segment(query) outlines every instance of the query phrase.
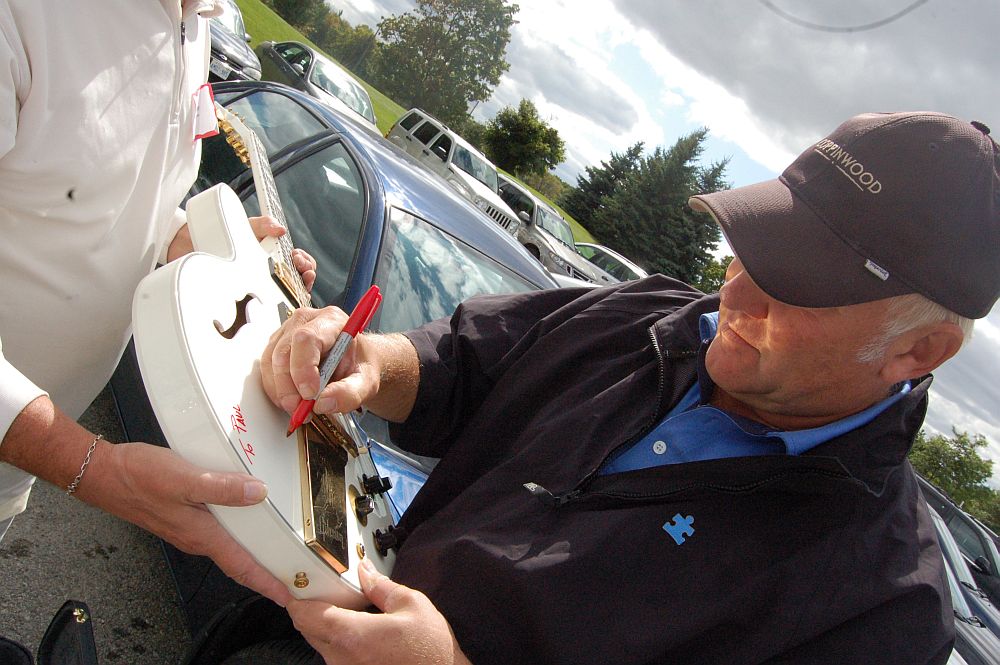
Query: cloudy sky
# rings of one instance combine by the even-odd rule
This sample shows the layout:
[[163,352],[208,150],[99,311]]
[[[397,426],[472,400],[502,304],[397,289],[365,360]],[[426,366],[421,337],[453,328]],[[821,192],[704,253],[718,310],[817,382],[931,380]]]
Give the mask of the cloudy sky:
[[[705,160],[731,159],[727,174],[733,187],[775,177],[796,155],[850,116],[865,111],[932,110],[981,121],[1000,132],[1000,85],[995,30],[1000,23],[1000,2],[984,0],[521,0],[507,55],[511,67],[490,99],[475,109],[477,119],[489,119],[501,108],[528,97],[567,143],[567,160],[555,172],[572,184],[581,171],[642,140],[648,148],[672,145],[678,137],[702,127],[710,129]],[[988,437],[988,457],[995,460],[995,485],[1000,488],[1000,315],[999,307],[977,324],[974,341],[938,372],[926,426],[949,435],[952,427]],[[348,22],[375,25],[380,17],[412,10],[413,0],[327,0]]]

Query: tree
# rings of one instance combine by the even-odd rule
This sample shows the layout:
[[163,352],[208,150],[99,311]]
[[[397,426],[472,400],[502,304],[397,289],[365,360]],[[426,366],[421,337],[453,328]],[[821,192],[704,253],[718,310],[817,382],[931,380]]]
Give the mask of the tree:
[[638,142],[620,154],[612,152],[609,162],[602,161],[599,167],[585,167],[585,175],[578,176],[576,186],[566,190],[559,203],[576,221],[589,230],[591,219],[604,203],[638,168],[644,146],[643,142]]
[[360,76],[365,76],[364,65],[366,56],[379,46],[373,31],[366,25],[351,26],[342,16],[340,12],[329,12],[307,32],[307,36],[320,48]]
[[713,258],[709,259],[698,276],[690,284],[705,293],[714,293],[720,290],[725,280],[725,273],[734,257],[727,255],[718,260]]
[[561,197],[563,192],[570,186],[553,173],[549,172],[540,174],[535,174],[529,173],[521,175],[520,178],[523,182],[543,195],[551,201],[556,201]]
[[713,261],[711,253],[716,247],[721,236],[718,226],[710,215],[693,211],[686,203],[691,196],[720,190],[727,186],[723,178],[728,159],[703,168],[698,163],[708,131],[703,128],[681,138],[669,150],[658,146],[651,155],[640,158],[634,170],[616,183],[612,194],[602,199],[587,228],[602,243],[639,262],[652,272],[659,272],[688,283],[697,282]]
[[509,106],[499,111],[493,119],[488,122],[484,138],[487,155],[500,167],[519,176],[530,173],[541,174],[550,170],[565,159],[565,145],[555,128],[551,127],[539,117],[537,109],[530,100],[522,99],[517,109]]
[[324,0],[268,0],[267,4],[287,22],[300,31],[308,34],[315,26],[321,24],[325,17],[330,11]]
[[923,429],[919,432],[909,454],[909,460],[915,469],[948,495],[967,512],[981,520],[995,530],[1000,530],[1000,493],[985,484],[992,474],[992,461],[982,458],[978,452],[988,444],[983,435],[960,432],[953,428],[953,437],[941,435],[927,436]]
[[466,115],[469,104],[488,99],[503,73],[509,69],[505,54],[518,5],[498,0],[417,0],[415,11],[383,19],[377,26],[383,41],[378,51],[370,60],[368,70],[372,83],[384,93],[406,107],[419,107],[451,124]]

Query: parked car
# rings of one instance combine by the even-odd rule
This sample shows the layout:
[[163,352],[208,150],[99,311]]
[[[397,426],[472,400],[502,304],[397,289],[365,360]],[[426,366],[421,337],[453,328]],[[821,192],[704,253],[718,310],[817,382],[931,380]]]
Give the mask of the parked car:
[[629,259],[605,246],[591,243],[578,242],[575,247],[581,255],[602,269],[615,277],[620,281],[627,281],[649,276],[647,272]]
[[977,586],[985,592],[995,606],[1000,607],[1000,554],[996,542],[996,535],[986,526],[964,511],[946,494],[923,477],[918,474],[918,480],[925,500],[941,517],[954,537],[975,579]]
[[[364,130],[319,100],[283,85],[269,82],[227,82],[215,86],[215,100],[238,114],[259,136],[268,154],[293,243],[311,253],[320,264],[312,298],[317,307],[332,304],[350,310],[373,282],[379,285],[385,298],[369,327],[384,332],[403,330],[451,313],[460,301],[480,293],[514,292],[556,287],[554,280],[517,242],[439,178],[416,165],[381,136]],[[207,558],[188,555],[165,543],[164,548],[194,642],[185,664],[218,664],[253,642],[293,636],[287,613],[231,581]],[[126,439],[165,444],[145,393],[134,353],[130,347],[112,379],[111,387]],[[220,135],[204,141],[201,169],[192,195],[221,182],[230,184],[250,214],[259,214],[253,179]],[[359,419],[366,432],[378,441],[380,474],[394,461],[402,471],[392,478],[399,509],[405,508],[407,488],[416,491],[434,461],[407,456],[392,448],[385,422],[369,414]],[[286,663],[277,656],[254,662]]]
[[978,587],[966,561],[957,543],[944,521],[934,509],[929,506],[929,510],[937,533],[943,556],[947,565],[951,567],[962,594],[973,613],[993,634],[1000,638],[1000,609],[992,603],[986,594]]
[[296,41],[280,42],[266,41],[258,45],[257,50],[262,65],[263,79],[283,83],[302,91],[361,122],[374,131],[378,132],[373,104],[367,91],[346,69],[307,45]]
[[954,612],[956,637],[954,649],[969,665],[1000,665],[1000,641],[971,609],[962,593],[960,585],[952,568],[946,563],[945,570]]
[[497,169],[482,153],[446,125],[421,109],[410,109],[393,124],[386,136],[389,140],[402,148],[439,176],[490,216],[499,225],[513,236],[517,236],[520,222],[515,213],[499,196]]
[[575,279],[602,285],[615,283],[619,280],[584,258],[575,250],[573,232],[567,221],[552,207],[541,200],[524,187],[507,177],[499,175],[499,188],[501,197],[517,214],[522,223],[517,238],[553,275],[567,275]]
[[246,31],[241,11],[233,0],[220,0],[221,14],[212,18],[209,22],[211,37],[211,48],[209,68],[209,80],[214,82],[228,80],[259,80],[261,76],[261,64],[257,56],[249,44],[251,37]]

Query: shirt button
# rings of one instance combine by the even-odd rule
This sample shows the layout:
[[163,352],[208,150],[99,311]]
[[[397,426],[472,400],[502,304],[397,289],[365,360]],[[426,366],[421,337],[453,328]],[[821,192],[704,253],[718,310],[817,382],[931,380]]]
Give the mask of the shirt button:
[[652,446],[652,449],[655,454],[660,455],[664,454],[666,452],[667,446],[665,442],[661,440],[657,440]]

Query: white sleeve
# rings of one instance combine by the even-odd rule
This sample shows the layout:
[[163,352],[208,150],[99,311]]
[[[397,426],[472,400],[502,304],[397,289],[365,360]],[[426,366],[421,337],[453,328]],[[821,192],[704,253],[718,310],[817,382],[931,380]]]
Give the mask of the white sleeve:
[[2,345],[0,345],[0,443],[6,435],[7,431],[14,420],[29,403],[38,397],[47,394],[21,373],[2,356]]

